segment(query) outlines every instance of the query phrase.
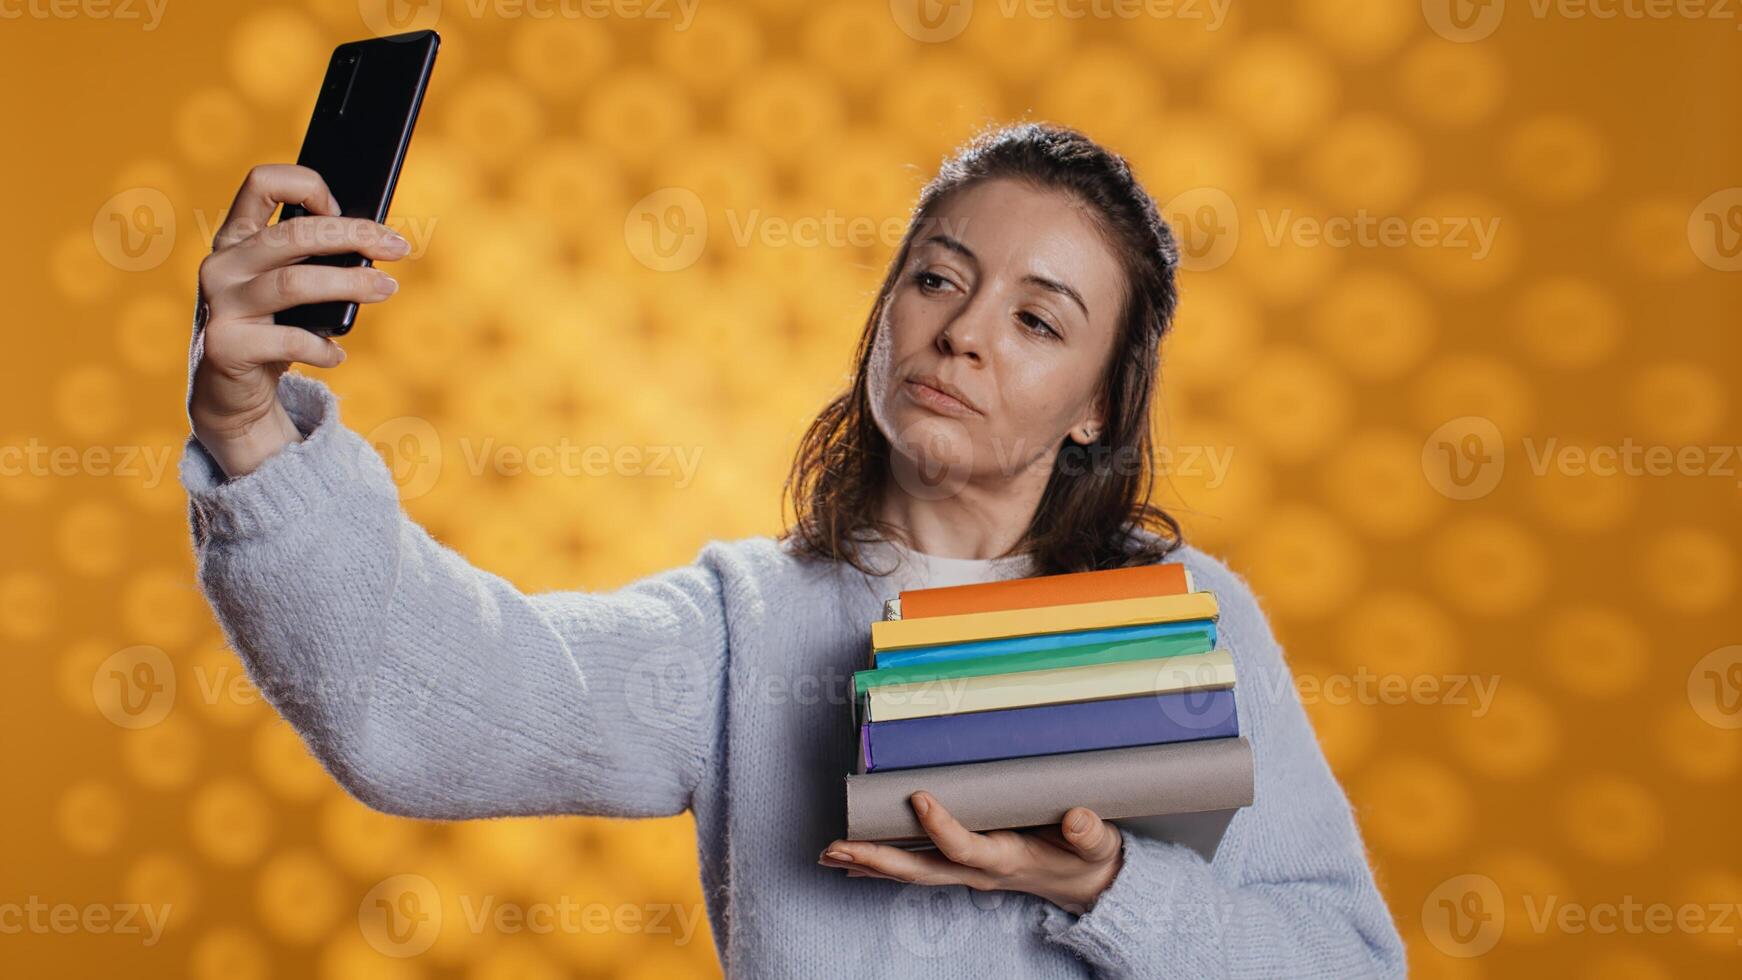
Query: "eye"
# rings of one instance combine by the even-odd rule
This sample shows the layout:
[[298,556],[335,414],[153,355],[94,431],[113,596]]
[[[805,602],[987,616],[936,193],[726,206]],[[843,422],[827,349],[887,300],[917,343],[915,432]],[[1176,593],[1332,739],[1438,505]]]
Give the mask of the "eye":
[[918,285],[922,292],[929,294],[934,294],[941,291],[949,285],[949,280],[942,276],[929,270],[921,269],[913,273],[909,279]]
[[1047,321],[1038,315],[1028,311],[1020,311],[1018,317],[1027,328],[1036,333],[1045,336],[1050,336],[1056,339],[1061,337],[1060,333]]

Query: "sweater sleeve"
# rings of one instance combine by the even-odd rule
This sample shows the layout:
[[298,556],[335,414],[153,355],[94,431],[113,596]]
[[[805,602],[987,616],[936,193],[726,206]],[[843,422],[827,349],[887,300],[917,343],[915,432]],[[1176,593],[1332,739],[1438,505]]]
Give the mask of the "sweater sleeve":
[[229,481],[197,441],[190,439],[182,460],[200,584],[231,644],[259,688],[339,782],[362,802],[389,813],[440,819],[557,813],[629,816],[670,815],[687,808],[718,736],[727,640],[719,567],[708,549],[691,565],[656,574],[614,592],[523,594],[507,581],[470,565],[403,514],[393,478],[373,447],[339,422],[334,394],[313,379],[286,373],[278,395],[306,439],[285,449],[251,473]]
[[1255,804],[1237,813],[1212,863],[1184,847],[1122,831],[1125,864],[1090,912],[1079,917],[1047,904],[1040,925],[1044,938],[1074,951],[1106,978],[1207,977],[1389,977],[1405,975],[1404,947],[1370,870],[1351,808],[1320,750],[1275,637],[1245,582],[1216,562],[1200,575],[1201,586],[1216,591],[1221,609],[1219,640],[1230,648],[1237,668],[1236,694],[1242,729],[1254,746]]

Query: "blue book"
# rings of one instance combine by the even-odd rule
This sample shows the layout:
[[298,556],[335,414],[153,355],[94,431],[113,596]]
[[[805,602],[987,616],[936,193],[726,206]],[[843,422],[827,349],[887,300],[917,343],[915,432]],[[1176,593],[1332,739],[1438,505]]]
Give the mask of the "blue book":
[[1207,632],[1213,646],[1216,633],[1216,619],[1199,619],[1130,626],[1112,627],[1063,633],[1005,638],[885,651],[875,655],[875,667],[889,668],[1024,652],[1063,649],[1094,644],[1141,639],[1198,631]]
[[869,723],[860,728],[861,763],[864,773],[1238,736],[1237,716],[1233,688],[1210,691],[1193,691]]

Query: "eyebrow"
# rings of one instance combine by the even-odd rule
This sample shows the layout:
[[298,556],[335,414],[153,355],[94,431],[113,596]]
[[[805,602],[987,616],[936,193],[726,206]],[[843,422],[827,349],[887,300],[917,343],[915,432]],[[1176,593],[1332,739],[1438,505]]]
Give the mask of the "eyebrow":
[[[1086,318],[1089,314],[1086,304],[1079,292],[1066,283],[1033,274],[1027,274],[1022,277],[1023,282],[1033,284],[1066,297],[1074,302],[1082,311]],[[924,240],[921,244],[935,244],[977,261],[975,253],[964,244],[951,236],[939,233],[931,236]]]

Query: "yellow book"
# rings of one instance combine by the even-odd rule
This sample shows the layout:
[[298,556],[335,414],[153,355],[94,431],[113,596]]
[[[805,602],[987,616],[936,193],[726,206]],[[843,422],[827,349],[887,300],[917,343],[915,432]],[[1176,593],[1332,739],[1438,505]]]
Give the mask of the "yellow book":
[[947,678],[872,688],[867,696],[867,720],[874,722],[1142,695],[1229,688],[1235,685],[1234,663],[1228,651],[1218,650],[1209,653],[987,676]]
[[922,618],[918,619],[877,621],[871,625],[873,651],[879,651],[975,641],[1177,621],[1216,618],[1219,612],[1214,594],[1208,590],[1190,593]]

